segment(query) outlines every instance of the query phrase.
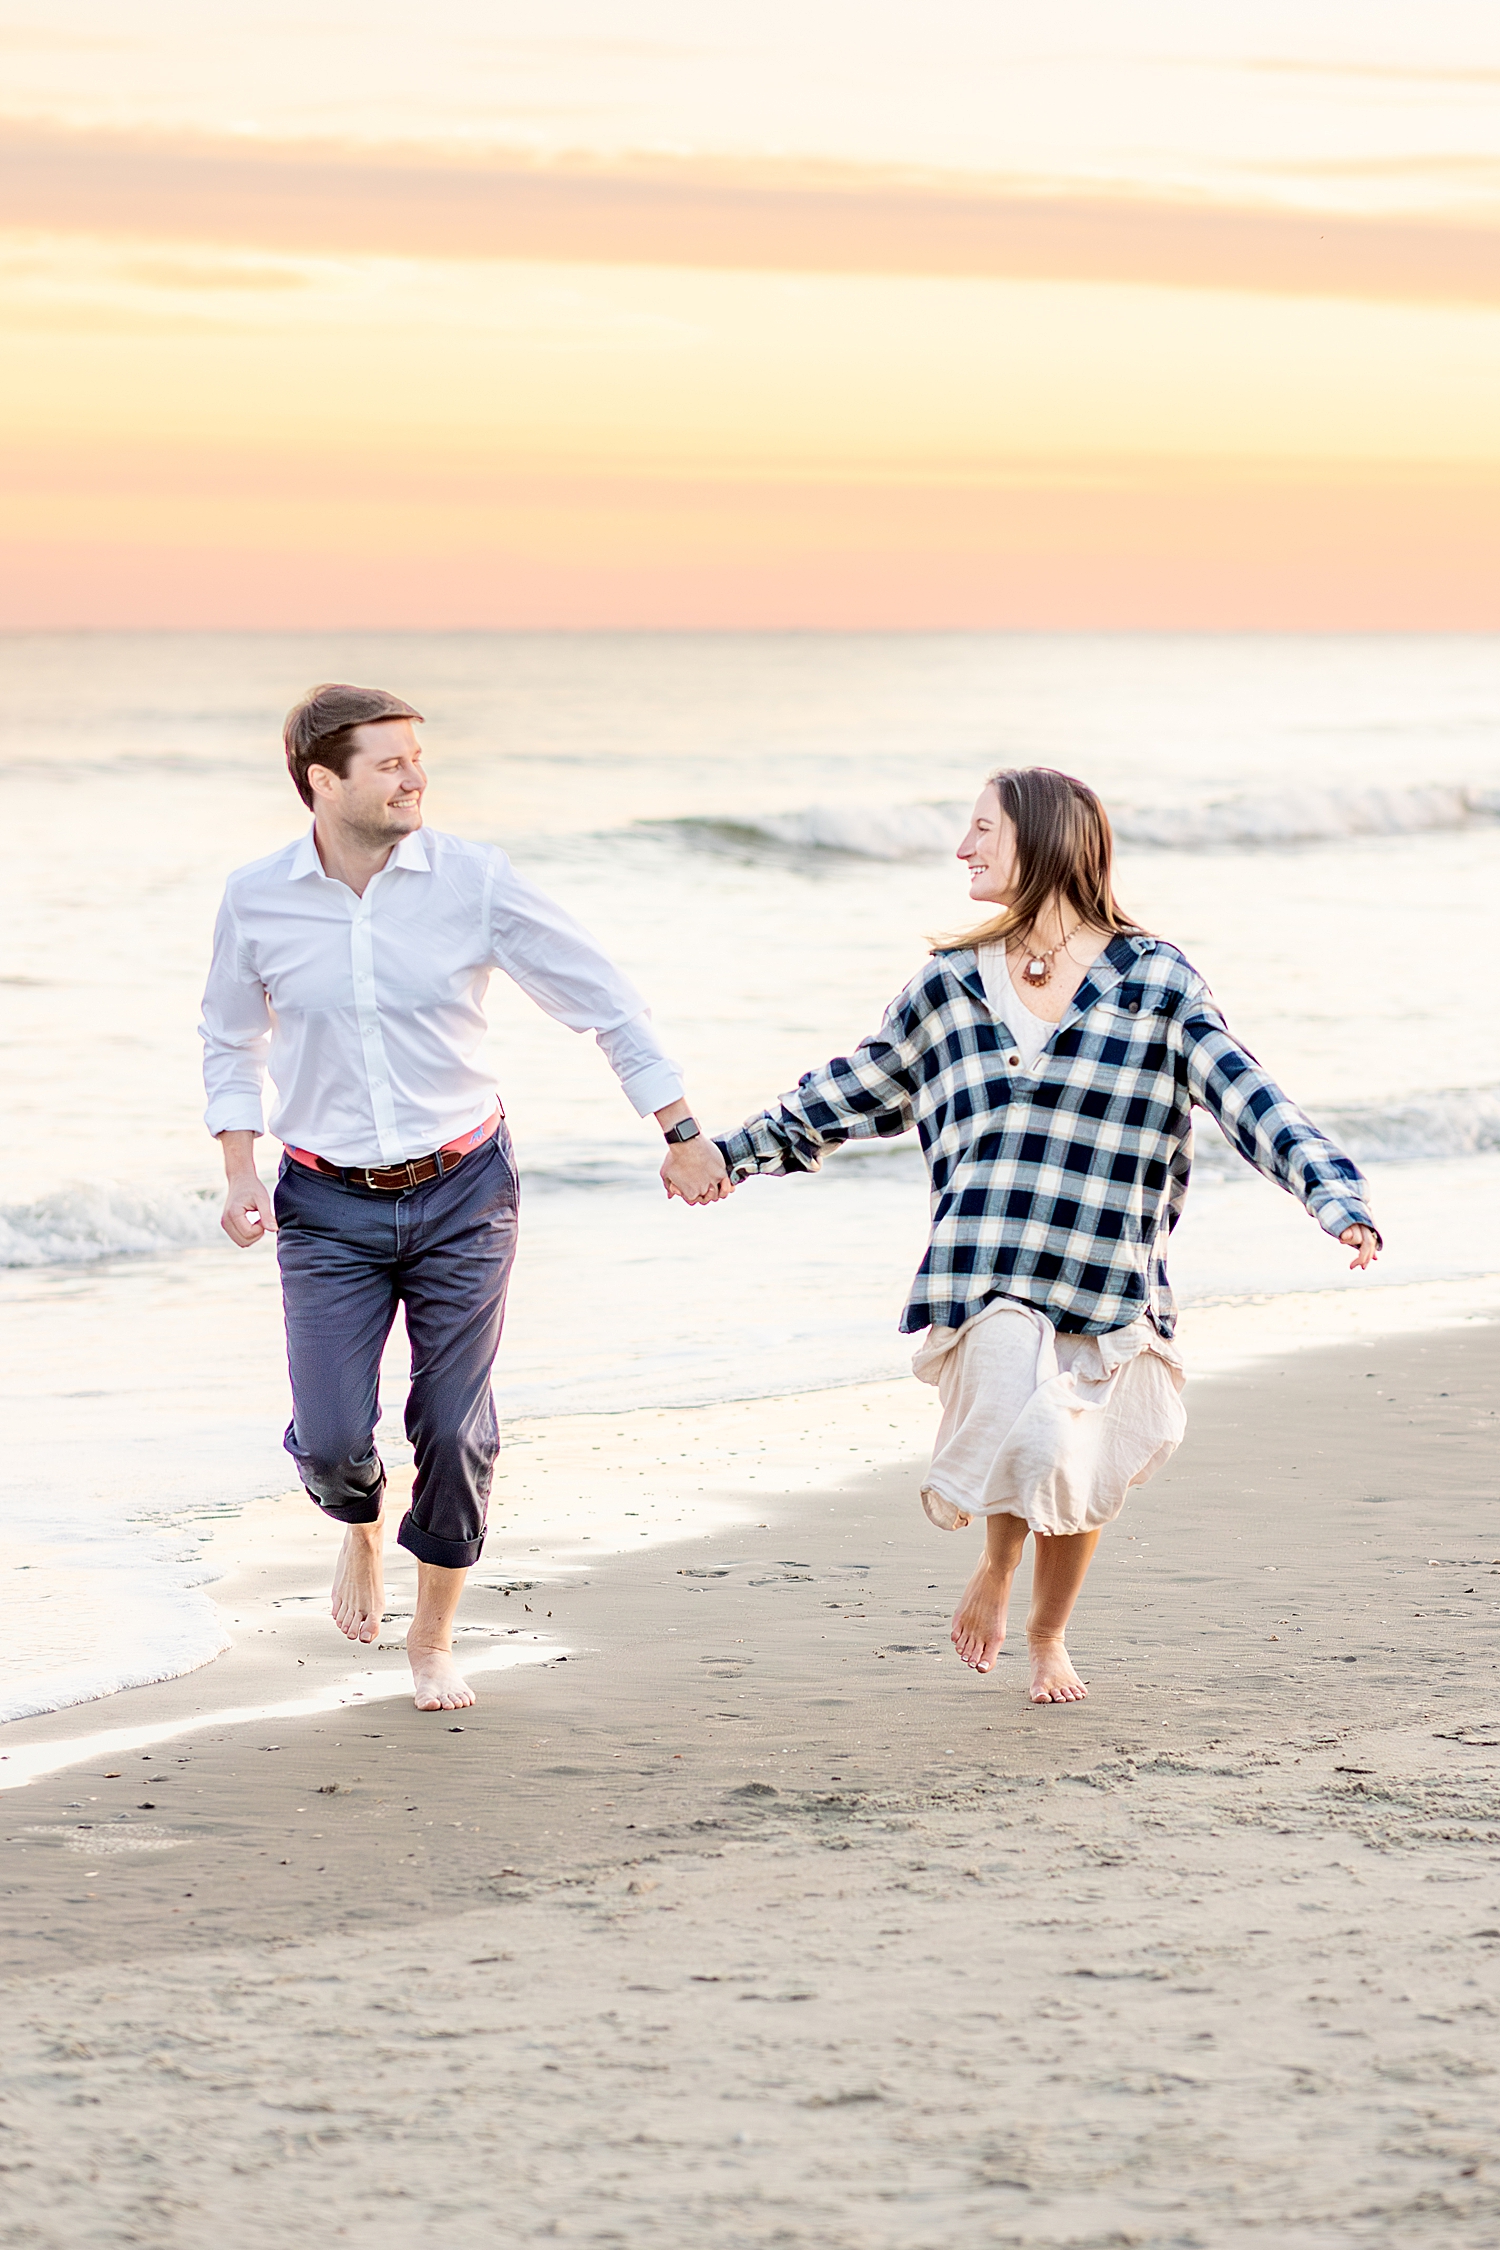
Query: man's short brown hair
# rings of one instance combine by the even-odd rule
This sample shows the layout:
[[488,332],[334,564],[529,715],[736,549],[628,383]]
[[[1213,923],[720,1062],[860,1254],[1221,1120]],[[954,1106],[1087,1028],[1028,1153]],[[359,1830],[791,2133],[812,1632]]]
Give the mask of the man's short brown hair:
[[300,798],[310,810],[315,802],[306,776],[310,765],[319,764],[343,778],[353,752],[352,731],[360,725],[401,718],[420,722],[423,715],[402,699],[389,692],[341,683],[324,683],[310,688],[286,716],[283,732],[287,766]]

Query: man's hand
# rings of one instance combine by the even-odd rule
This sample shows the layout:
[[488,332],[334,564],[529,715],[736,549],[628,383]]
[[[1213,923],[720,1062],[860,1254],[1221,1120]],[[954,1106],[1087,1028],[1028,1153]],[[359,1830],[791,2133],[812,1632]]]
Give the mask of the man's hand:
[[715,1143],[704,1134],[689,1141],[670,1145],[660,1175],[669,1199],[675,1196],[692,1205],[702,1205],[726,1199],[734,1192],[722,1154]]
[[[677,1197],[692,1205],[711,1203],[728,1197],[734,1191],[722,1154],[714,1142],[701,1132],[692,1140],[670,1143],[660,1176],[668,1198]],[[664,1133],[693,1116],[686,1098],[681,1098],[654,1113]]]
[[1379,1253],[1380,1239],[1373,1229],[1360,1225],[1345,1229],[1339,1237],[1341,1243],[1356,1250],[1357,1254],[1351,1262],[1350,1270],[1364,1270],[1374,1263]]
[[228,1238],[239,1247],[249,1247],[277,1231],[271,1195],[258,1176],[254,1163],[254,1135],[247,1131],[222,1133],[219,1138],[224,1157],[227,1180],[226,1200],[220,1223]]

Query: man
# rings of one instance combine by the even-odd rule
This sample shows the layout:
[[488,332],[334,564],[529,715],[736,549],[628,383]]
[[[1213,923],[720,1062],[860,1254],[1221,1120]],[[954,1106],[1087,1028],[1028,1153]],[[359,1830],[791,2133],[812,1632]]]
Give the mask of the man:
[[[375,1446],[380,1358],[399,1304],[404,1306],[413,1364],[405,1421],[416,1459],[411,1505],[396,1536],[417,1559],[418,1599],[407,1642],[418,1709],[451,1711],[475,1700],[452,1660],[452,1630],[466,1572],[480,1556],[498,1434],[490,1383],[516,1241],[516,1179],[503,1110],[476,1053],[486,1027],[481,1004],[491,970],[502,968],[554,1019],[594,1034],[638,1114],[654,1113],[670,1146],[661,1174],[669,1196],[704,1204],[732,1193],[721,1154],[693,1121],[677,1067],[661,1051],[640,996],[574,920],[516,873],[500,850],[423,829],[420,712],[386,692],[330,683],[313,689],[288,715],[284,735],[288,771],[314,821],[300,840],[230,875],[217,925],[203,1016],[208,1128],[222,1146],[228,1185],[222,1227],[240,1248],[277,1233],[294,1412],[284,1442],[312,1499],[346,1529],[332,1592],[333,1618],[351,1641],[374,1642],[383,1613],[383,1466]],[[265,1072],[277,1091],[269,1129],[286,1147],[273,1200],[254,1168]]]

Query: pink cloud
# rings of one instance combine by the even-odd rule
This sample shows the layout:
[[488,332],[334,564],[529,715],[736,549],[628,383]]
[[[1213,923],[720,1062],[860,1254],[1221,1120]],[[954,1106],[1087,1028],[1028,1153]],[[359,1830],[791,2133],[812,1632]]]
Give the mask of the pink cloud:
[[0,125],[0,209],[13,229],[290,252],[673,265],[703,268],[1073,280],[1429,303],[1500,303],[1500,226],[1437,218],[1365,217],[1041,185],[812,163],[690,158],[536,160],[507,154],[462,158],[422,149],[71,130],[47,124]]

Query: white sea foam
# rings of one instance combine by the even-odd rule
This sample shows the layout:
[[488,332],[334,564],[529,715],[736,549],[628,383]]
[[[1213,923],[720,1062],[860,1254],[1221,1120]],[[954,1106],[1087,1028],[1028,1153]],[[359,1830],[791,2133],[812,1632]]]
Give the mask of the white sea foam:
[[[404,1662],[398,1666],[363,1669],[344,1675],[321,1691],[276,1702],[211,1709],[161,1723],[104,1729],[71,1737],[18,1746],[0,1754],[0,1792],[25,1786],[34,1780],[85,1762],[151,1748],[199,1732],[279,1719],[297,1720],[350,1706],[410,1696],[411,1678]],[[510,1645],[465,1655],[465,1672],[474,1675],[557,1661],[572,1654],[570,1647],[531,1635],[529,1646]]]
[[[1402,787],[1287,789],[1262,796],[1244,794],[1206,802],[1138,806],[1111,804],[1111,817],[1117,838],[1126,845],[1176,851],[1269,848],[1471,829],[1500,822],[1500,786],[1445,784]],[[689,820],[647,824],[657,833],[673,831],[716,850],[822,852],[890,862],[945,856],[954,851],[970,816],[967,802],[950,801],[888,806],[820,806],[741,819]]]
[[0,1268],[93,1263],[101,1259],[147,1256],[210,1244],[218,1240],[218,1208],[215,1198],[168,1188],[138,1189],[114,1182],[69,1184],[31,1203],[0,1206]]
[[[231,1645],[223,1620],[202,1585],[206,1574],[196,1552],[203,1533],[163,1524],[111,1521],[97,1509],[60,1510],[11,1496],[5,1506],[5,1558],[0,1574],[6,1629],[0,1660],[0,1723],[34,1716],[182,1676],[207,1663]],[[57,1599],[60,1583],[67,1586],[66,1601]]]

